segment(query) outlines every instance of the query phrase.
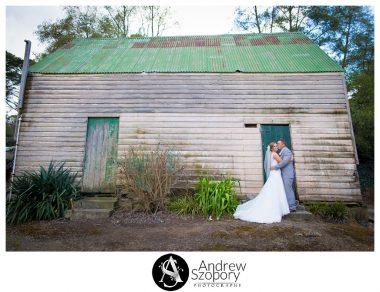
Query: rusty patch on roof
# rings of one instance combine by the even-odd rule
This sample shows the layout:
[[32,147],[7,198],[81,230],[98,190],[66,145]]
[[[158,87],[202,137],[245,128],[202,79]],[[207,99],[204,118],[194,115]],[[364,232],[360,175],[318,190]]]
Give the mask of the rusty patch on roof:
[[[153,38],[146,42],[135,42],[132,46],[132,48],[157,48],[180,47],[221,47],[221,41],[220,37],[169,37],[167,38]],[[308,38],[302,37],[286,38],[280,40],[278,36],[274,35],[268,35],[260,37],[238,36],[233,36],[234,41],[236,46],[257,46],[280,45],[298,44],[302,44],[313,43]]]
[[244,36],[234,36],[233,39],[234,37],[235,45],[238,46],[246,46],[250,45],[248,41],[247,43],[248,38]]
[[148,42],[135,42],[132,46],[132,48],[144,48],[147,43]]
[[258,38],[254,38],[250,40],[251,45],[254,46],[260,46],[273,45],[277,45],[281,44],[277,36],[263,36],[265,37]]
[[74,45],[70,42],[65,44],[62,46],[62,48],[67,49],[69,49],[73,47]]
[[309,39],[304,37],[282,38],[280,42],[280,40],[278,36],[274,35],[267,35],[269,36],[258,37],[254,37],[254,38],[247,36],[234,36],[235,45],[238,46],[258,46],[279,45],[300,44],[309,44],[313,42]]
[[310,39],[306,38],[298,37],[294,37],[296,38],[292,38],[292,44],[308,44],[313,42]]
[[164,38],[152,39],[147,42],[135,42],[132,46],[132,48],[157,48],[180,47],[220,47],[220,37],[171,37],[169,38]]
[[267,36],[251,38],[244,36],[234,36],[235,45],[238,46],[261,46],[274,45],[287,44],[283,42],[280,42],[279,38],[276,36]]

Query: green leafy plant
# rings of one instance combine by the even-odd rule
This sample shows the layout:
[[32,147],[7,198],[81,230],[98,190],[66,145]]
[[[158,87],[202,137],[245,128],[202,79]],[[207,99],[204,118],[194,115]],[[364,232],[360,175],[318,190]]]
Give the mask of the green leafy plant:
[[349,213],[347,206],[341,202],[327,203],[316,202],[308,206],[308,210],[315,215],[319,216],[324,219],[330,221],[339,223],[343,223],[347,220]]
[[195,196],[190,195],[187,195],[183,196],[178,196],[173,198],[168,202],[167,207],[170,210],[175,212],[179,215],[190,215],[194,216],[200,214],[201,212],[200,206],[196,200]]
[[155,213],[159,210],[164,208],[172,187],[176,184],[180,175],[184,168],[181,163],[179,154],[169,149],[162,149],[158,146],[155,150],[145,150],[141,147],[130,147],[119,162],[120,180],[123,192],[131,196],[136,204],[142,211]]
[[16,177],[11,186],[12,192],[12,198],[7,204],[6,216],[8,224],[15,224],[24,223],[33,220],[49,220],[63,217],[65,211],[68,207],[70,199],[77,197],[79,193],[79,183],[76,178],[78,173],[72,173],[69,169],[65,168],[63,163],[50,162],[47,169],[41,166],[39,171],[25,171]]
[[198,183],[196,188],[195,197],[197,201],[201,211],[204,215],[209,216],[215,217],[219,220],[220,217],[224,214],[232,214],[235,210],[238,203],[235,188],[237,180],[232,178],[225,178],[221,181],[214,181],[207,177],[203,177],[198,179]]

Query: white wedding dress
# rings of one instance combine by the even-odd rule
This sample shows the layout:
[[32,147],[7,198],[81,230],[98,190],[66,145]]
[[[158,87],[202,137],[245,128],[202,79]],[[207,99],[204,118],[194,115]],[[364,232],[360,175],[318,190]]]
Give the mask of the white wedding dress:
[[[290,213],[290,212],[281,175],[281,170],[272,170],[266,182],[258,195],[253,199],[238,206],[234,214],[234,218],[250,222],[265,223],[281,222],[282,216]],[[277,165],[277,161],[271,156],[271,166]]]

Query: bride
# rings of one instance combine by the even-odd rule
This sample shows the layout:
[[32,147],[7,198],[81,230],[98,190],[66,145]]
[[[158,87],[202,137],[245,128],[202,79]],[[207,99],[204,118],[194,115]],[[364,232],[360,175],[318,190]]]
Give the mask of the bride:
[[267,180],[260,192],[255,198],[238,206],[234,214],[234,218],[252,222],[263,223],[268,223],[281,222],[282,216],[290,213],[289,207],[287,201],[285,191],[281,174],[281,170],[270,170],[270,167],[275,165],[282,161],[281,157],[276,153],[278,144],[271,142],[267,148],[264,163],[264,167],[267,179]]

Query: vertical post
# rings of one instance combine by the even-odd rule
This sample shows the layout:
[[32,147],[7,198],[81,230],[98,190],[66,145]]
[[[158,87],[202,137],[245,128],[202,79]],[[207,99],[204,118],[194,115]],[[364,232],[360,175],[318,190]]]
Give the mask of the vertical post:
[[[13,182],[15,173],[17,156],[17,153],[19,141],[19,135],[22,118],[22,111],[23,103],[25,92],[27,78],[29,66],[29,60],[31,48],[31,41],[27,40],[25,40],[25,51],[22,70],[22,74],[21,78],[19,94],[18,111],[18,116],[17,114],[15,137],[16,143],[14,152],[13,163],[11,178],[11,182]],[[12,190],[11,188],[9,196],[9,200],[11,199],[12,195]]]
[[[25,50],[23,64],[22,69],[22,73],[21,77],[19,94],[18,109],[18,115],[16,121],[16,126],[15,124],[16,130],[19,126],[18,124],[19,122],[19,116],[21,112],[21,110],[23,106],[23,101],[25,92],[27,77],[29,65],[29,61],[31,46],[31,42],[28,40],[24,40],[26,44],[25,45]],[[16,141],[17,139],[17,131],[15,131],[15,135],[14,137]]]

